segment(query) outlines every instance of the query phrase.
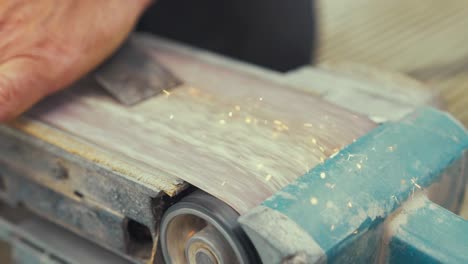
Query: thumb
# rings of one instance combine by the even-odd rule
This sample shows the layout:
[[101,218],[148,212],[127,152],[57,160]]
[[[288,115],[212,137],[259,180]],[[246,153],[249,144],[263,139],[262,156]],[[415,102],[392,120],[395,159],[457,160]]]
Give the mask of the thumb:
[[40,71],[34,70],[40,67],[39,63],[32,58],[21,58],[17,57],[0,64],[0,122],[7,121],[17,116],[28,109],[46,95],[52,87],[48,87],[48,83],[47,79],[39,75]]

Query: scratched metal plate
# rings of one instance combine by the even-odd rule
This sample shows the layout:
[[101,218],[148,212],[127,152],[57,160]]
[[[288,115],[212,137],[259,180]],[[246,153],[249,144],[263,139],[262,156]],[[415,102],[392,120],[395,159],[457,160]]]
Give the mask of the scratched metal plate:
[[180,178],[220,198],[242,213],[257,205],[284,186],[373,128],[375,124],[366,118],[325,102],[306,92],[289,88],[269,80],[265,80],[196,56],[186,52],[177,52],[159,46],[147,38],[150,54],[183,81],[184,85],[131,107],[121,105],[92,85],[83,85],[70,89],[43,102],[30,111],[29,115],[40,121],[100,146],[104,149],[144,164],[168,175]]
[[132,105],[140,102],[165,90],[168,90],[180,84],[180,80],[170,71],[155,59],[150,57],[146,48],[137,41],[130,37],[118,51],[108,60],[95,71],[93,75],[98,83],[121,103],[128,105]]

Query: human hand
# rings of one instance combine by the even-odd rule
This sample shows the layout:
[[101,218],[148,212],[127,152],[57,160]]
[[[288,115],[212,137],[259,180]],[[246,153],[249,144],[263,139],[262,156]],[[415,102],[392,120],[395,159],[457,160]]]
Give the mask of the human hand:
[[94,68],[113,52],[124,40],[132,29],[138,18],[149,4],[151,0],[36,0],[32,1],[22,0],[0,0],[0,122],[11,119],[25,111],[42,98],[67,86]]

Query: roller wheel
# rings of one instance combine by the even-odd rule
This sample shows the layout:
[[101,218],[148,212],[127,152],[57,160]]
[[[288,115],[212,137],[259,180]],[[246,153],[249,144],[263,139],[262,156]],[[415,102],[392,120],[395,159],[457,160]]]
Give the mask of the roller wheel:
[[210,195],[201,191],[196,191],[169,208],[164,215],[162,220],[160,242],[164,259],[167,264],[245,264],[260,263],[258,256],[252,244],[241,228],[237,221],[239,214],[225,203]]

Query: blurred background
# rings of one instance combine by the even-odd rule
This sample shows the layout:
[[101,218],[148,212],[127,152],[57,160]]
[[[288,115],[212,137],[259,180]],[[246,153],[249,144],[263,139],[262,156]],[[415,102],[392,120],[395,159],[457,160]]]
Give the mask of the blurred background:
[[355,0],[351,1],[329,0],[320,0],[316,5],[319,27],[319,42],[317,54],[317,63],[323,63],[333,61],[346,61],[362,63],[385,70],[404,73],[425,83],[427,88],[441,95],[446,108],[468,127],[468,2],[463,0],[414,0],[410,1],[398,0],[392,1],[376,0]]

